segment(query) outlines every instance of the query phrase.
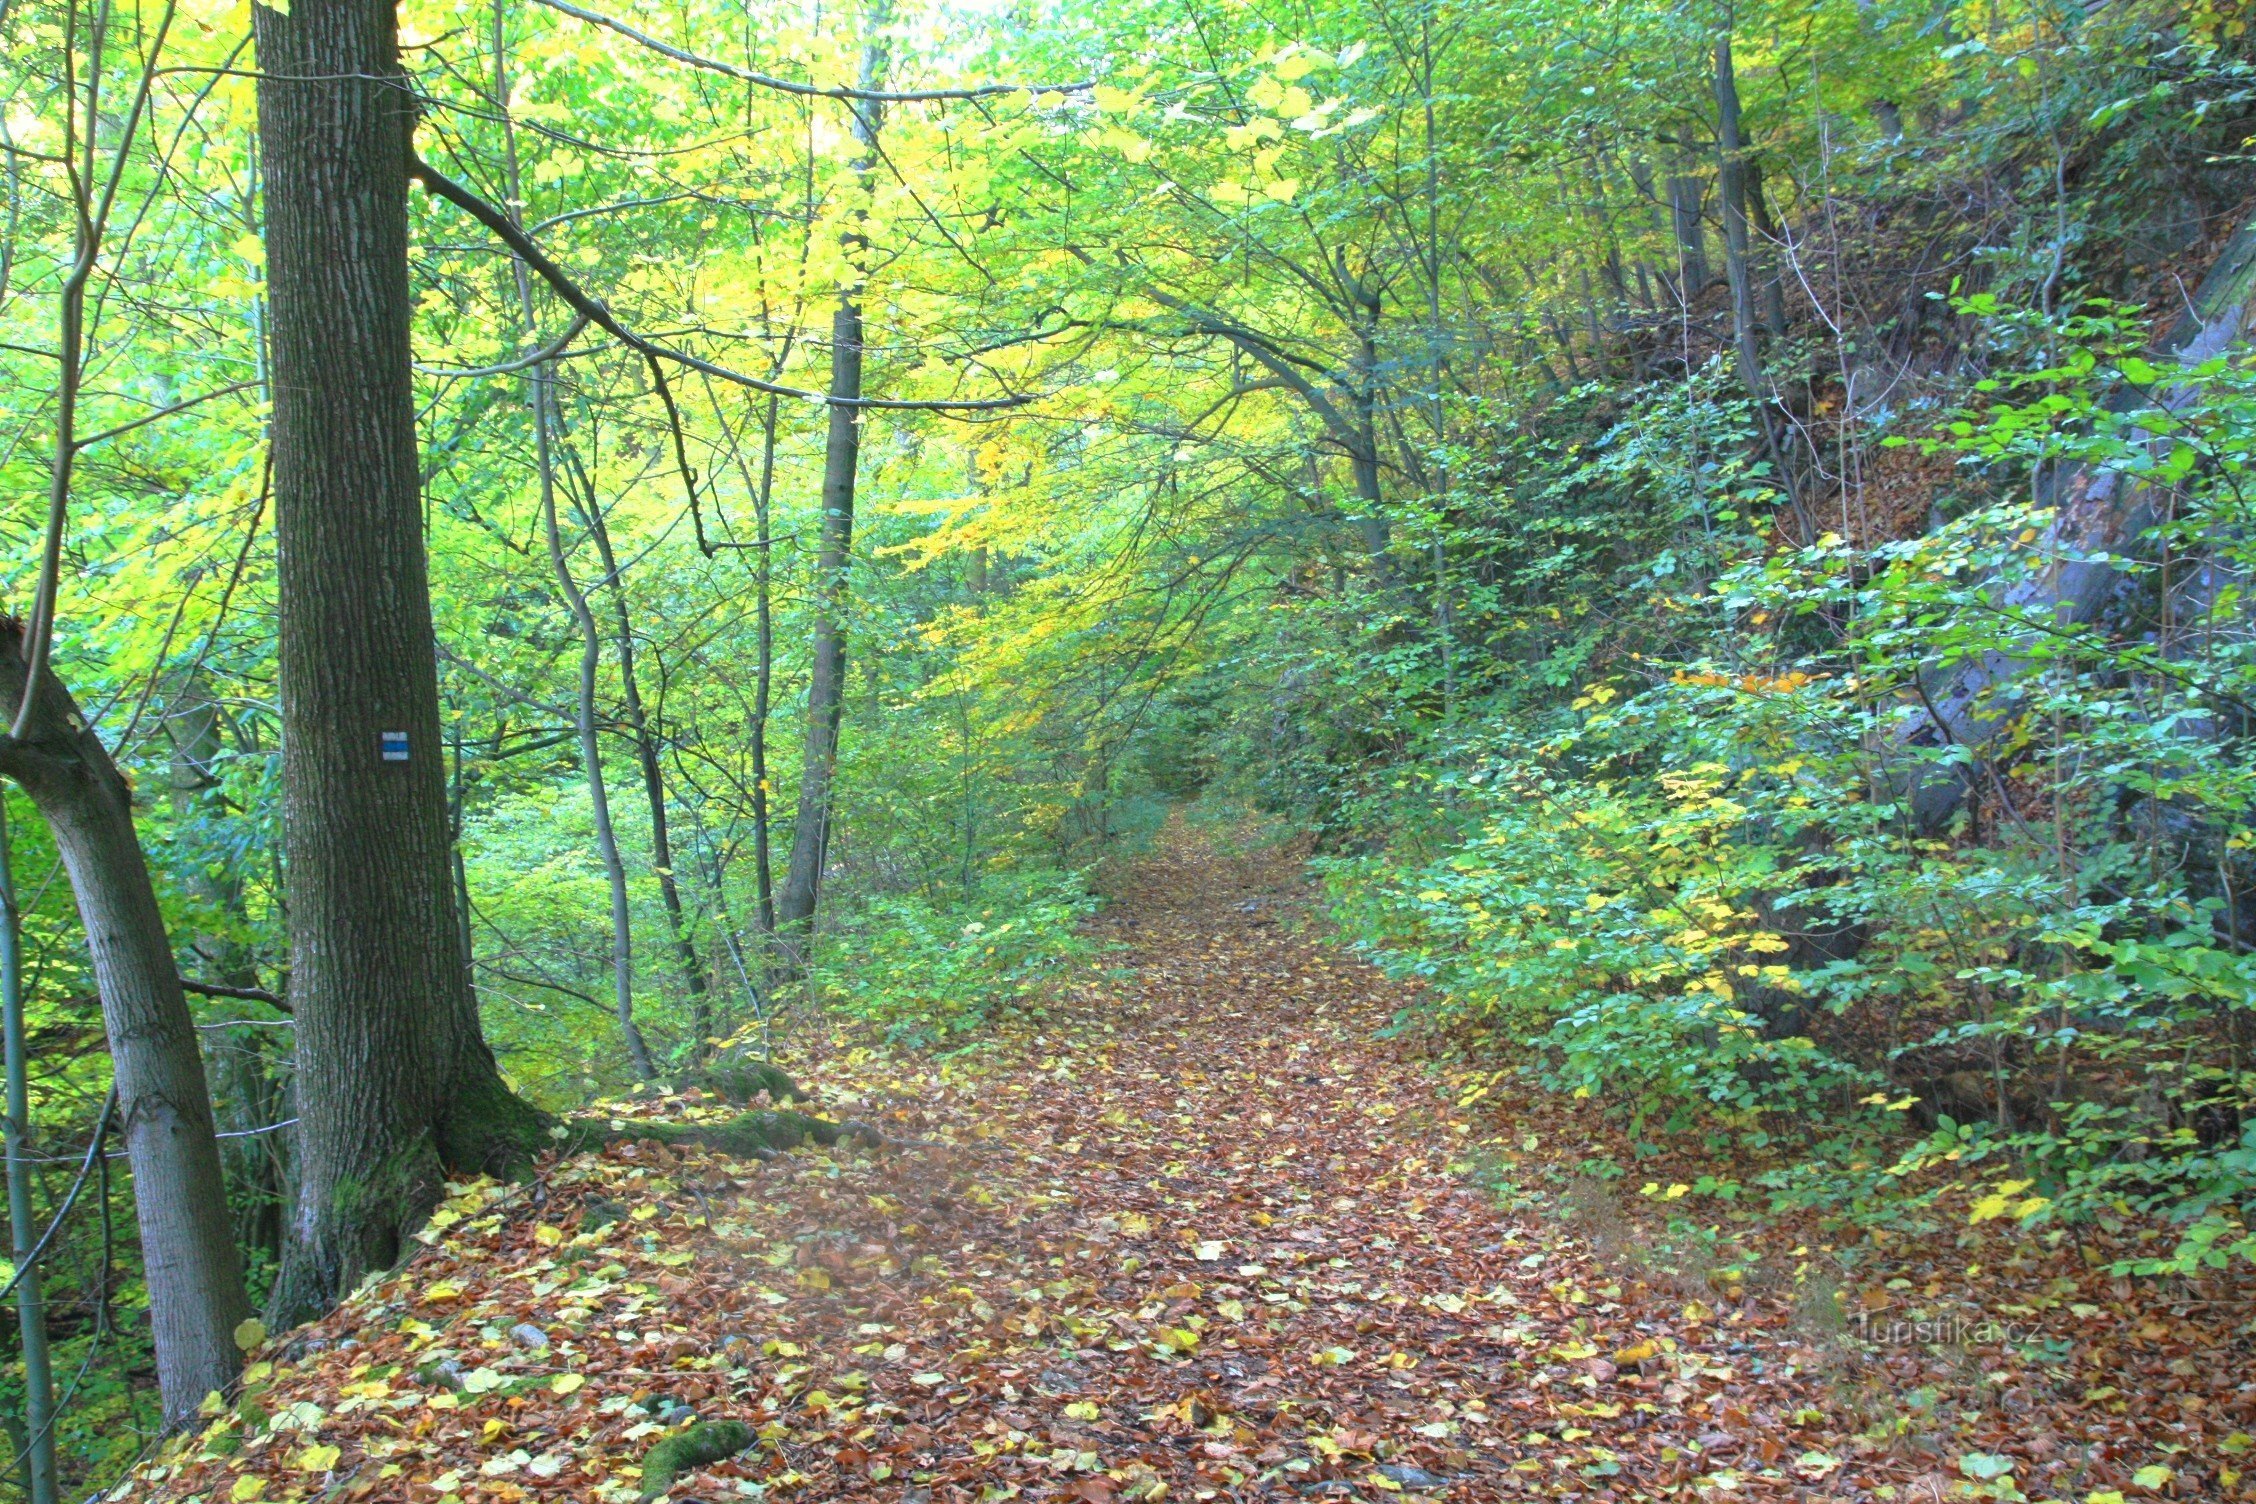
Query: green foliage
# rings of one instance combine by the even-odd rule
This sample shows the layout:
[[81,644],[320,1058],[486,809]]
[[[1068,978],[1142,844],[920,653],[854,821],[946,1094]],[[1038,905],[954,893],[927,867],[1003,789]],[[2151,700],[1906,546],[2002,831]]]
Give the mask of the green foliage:
[[[1972,506],[1927,535],[1862,551],[1837,538],[1749,557],[1681,604],[1732,657],[1631,660],[1577,698],[1540,738],[1498,724],[1460,732],[1365,812],[1395,825],[1390,848],[1328,866],[1341,920],[1393,969],[1432,980],[1431,1010],[1529,1043],[1542,1085],[1618,1104],[1637,1134],[1723,1127],[1753,1150],[1849,1133],[1767,1179],[1781,1199],[1864,1199],[1885,1176],[1922,1186],[1996,1160],[2012,1189],[1980,1194],[1972,1215],[2043,1223],[2137,1214],[2180,1226],[2177,1248],[2138,1267],[2192,1270],[2252,1254],[2256,1084],[2243,1055],[2256,967],[2244,941],[2248,829],[2256,808],[2244,721],[2256,693],[2256,642],[2242,623],[2256,530],[2243,480],[2256,416],[2256,381],[2220,358],[2158,371],[2117,316],[2103,307],[2033,333],[2025,320],[1999,331],[2011,347],[2054,344],[2058,358],[1987,382],[1939,441],[1972,475],[2050,473],[2063,488],[2123,487],[2144,519],[2106,552],[2023,495]],[[2111,607],[2082,619],[2064,615],[2048,588],[2064,561],[2112,571]],[[1911,814],[1922,797],[1961,787],[1965,804],[1946,829],[1921,831]],[[1981,690],[1938,737],[1933,703],[1972,670]],[[1898,1115],[1915,1110],[1933,1131],[1908,1140]]]
[[[2250,1255],[2251,680],[2249,475],[2256,393],[2237,358],[2174,368],[2152,346],[2247,197],[2256,82],[2245,18],[2212,0],[2039,4],[1463,0],[894,6],[887,36],[901,84],[1087,79],[1100,87],[899,104],[866,171],[839,102],[725,80],[740,65],[823,83],[856,76],[875,9],[626,4],[620,19],[728,65],[698,70],[544,6],[405,0],[400,15],[427,156],[508,209],[617,316],[720,365],[819,390],[842,292],[868,312],[872,390],[891,400],[1028,395],[1007,413],[864,412],[839,776],[809,985],[764,921],[799,801],[826,415],[682,370],[668,411],[637,353],[584,333],[552,374],[562,550],[602,629],[589,704],[626,871],[629,942],[616,956],[576,721],[580,633],[548,558],[524,356],[567,327],[565,306],[447,203],[412,195],[415,381],[465,931],[487,1031],[515,1085],[548,1108],[626,1087],[616,980],[668,1075],[690,1076],[719,1041],[841,1010],[921,1046],[954,1047],[1090,960],[1081,868],[1150,834],[1173,807],[1261,806],[1270,836],[1313,837],[1342,922],[1505,1072],[1763,1161],[1756,1189],[1874,1217],[1925,1215],[1954,1182],[1990,1220],[2164,1219],[2149,1269],[2190,1269]],[[29,598],[55,415],[54,346],[80,188],[117,168],[112,234],[95,259],[84,398],[56,663],[127,772],[184,973],[241,990],[286,985],[259,196],[245,9],[197,0],[157,44],[149,14],[112,16],[96,59],[83,6],[0,5],[0,391],[13,601]],[[39,1140],[61,1165],[90,1129],[108,1074],[77,916],[44,831],[16,800]],[[89,1488],[132,1436],[147,1334],[129,1244],[84,1217],[57,1244],[58,1353],[87,1372],[64,1437]],[[291,1082],[285,1016],[254,1001],[198,999],[240,1234],[257,1282],[285,1226]],[[1722,257],[1715,41],[1735,47],[1758,323],[1739,340]],[[2058,531],[2057,485],[2072,474],[2147,488],[2151,516],[2101,547]],[[1995,736],[1940,735],[1926,697],[1978,670],[1998,686],[1950,712]],[[2104,607],[2067,619],[2040,604],[2063,571],[2113,576]],[[61,150],[71,118],[98,122],[90,170]],[[1956,820],[1928,829],[1906,810],[1956,788]],[[152,62],[143,129],[110,131]],[[122,1235],[132,1194],[122,1174],[101,1207]]]
[[1034,871],[989,876],[961,900],[942,902],[914,895],[873,898],[828,943],[829,964],[817,976],[817,988],[840,1010],[884,1025],[888,1038],[922,1048],[961,1042],[1005,1010],[1025,1004],[1096,950],[1080,926],[1095,905],[1077,874]]

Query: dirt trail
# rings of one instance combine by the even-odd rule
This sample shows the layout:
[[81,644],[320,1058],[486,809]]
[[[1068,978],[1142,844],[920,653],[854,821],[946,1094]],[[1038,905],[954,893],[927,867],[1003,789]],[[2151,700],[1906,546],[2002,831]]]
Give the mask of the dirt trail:
[[757,1427],[757,1446],[674,1485],[671,1497],[902,1500],[1380,1497],[1651,1499],[1716,1489],[1733,1497],[1872,1498],[1880,1467],[1821,1447],[1827,1397],[1782,1313],[1711,1313],[1682,1294],[1624,1286],[1556,1227],[1515,1223],[1463,1173],[1469,1129],[1417,1064],[1374,1036],[1401,1000],[1380,976],[1295,930],[1300,888],[1284,862],[1223,856],[1178,831],[1101,923],[1123,949],[1050,1011],[949,1062],[842,1047],[807,1065],[830,1107],[938,1145],[884,1156],[798,1153],[762,1166],[630,1145],[562,1167],[538,1187],[471,1190],[427,1256],[282,1349],[295,1358],[254,1386],[262,1422],[223,1422],[168,1461],[171,1498],[634,1499],[646,1449],[693,1414]]

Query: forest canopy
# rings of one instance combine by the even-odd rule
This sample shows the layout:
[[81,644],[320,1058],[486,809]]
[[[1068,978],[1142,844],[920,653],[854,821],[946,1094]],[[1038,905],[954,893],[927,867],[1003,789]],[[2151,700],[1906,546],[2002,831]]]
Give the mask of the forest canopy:
[[[0,0],[0,481],[8,498],[1,649],[15,1254],[53,1350],[0,1378],[14,1451],[57,1450],[69,1488],[103,1483],[235,1370],[238,1323],[306,1319],[403,1254],[448,1177],[529,1162],[595,1102],[748,1078],[780,1043],[848,1019],[888,1048],[946,1054],[1104,961],[1085,928],[1107,865],[1186,812],[1255,812],[1315,864],[1337,933],[1417,991],[1397,1024],[1463,1065],[1462,1099],[1545,1092],[1600,1112],[1636,1156],[1696,1143],[1747,1203],[1907,1234],[2007,1220],[2054,1244],[2106,1228],[2124,1276],[2184,1276],[2256,1263],[2256,854],[2248,324],[2256,312],[2256,68],[2240,8],[2204,0],[1376,0],[678,1],[618,0]],[[82,1378],[51,1416],[42,1366]]]

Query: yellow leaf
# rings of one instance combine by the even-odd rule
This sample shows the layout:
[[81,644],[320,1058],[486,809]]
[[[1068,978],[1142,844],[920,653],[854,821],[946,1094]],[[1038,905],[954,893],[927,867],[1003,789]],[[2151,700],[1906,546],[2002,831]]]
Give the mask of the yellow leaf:
[[1134,92],[1099,83],[1094,90],[1094,99],[1099,110],[1108,114],[1132,113],[1138,108],[1141,102]]
[[550,1393],[559,1396],[567,1396],[579,1390],[585,1383],[584,1375],[577,1373],[564,1373],[554,1377],[549,1385]]
[[1297,193],[1300,184],[1297,179],[1288,178],[1269,182],[1263,190],[1271,200],[1280,203],[1289,203]]
[[1272,111],[1286,95],[1285,87],[1274,78],[1266,75],[1255,81],[1248,91],[1250,100],[1265,111]]
[[235,1504],[248,1504],[262,1497],[266,1481],[263,1477],[253,1475],[238,1478],[232,1486],[229,1495]]
[[314,1473],[326,1472],[334,1468],[340,1456],[340,1449],[333,1445],[312,1445],[303,1450],[293,1462],[293,1466],[299,1471]]
[[264,1322],[253,1316],[241,1322],[234,1328],[233,1339],[240,1350],[248,1352],[257,1348],[267,1338]]
[[545,1246],[557,1246],[565,1240],[563,1230],[551,1224],[542,1224],[535,1229],[533,1236],[536,1243]]

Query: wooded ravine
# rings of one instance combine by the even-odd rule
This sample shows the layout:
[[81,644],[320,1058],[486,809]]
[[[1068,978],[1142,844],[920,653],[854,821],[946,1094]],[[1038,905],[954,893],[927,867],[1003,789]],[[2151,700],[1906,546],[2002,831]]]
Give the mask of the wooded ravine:
[[9,1238],[0,1344],[0,1501],[1077,1500],[1316,1498],[2035,1500],[2256,1499],[2256,229],[2256,36],[2229,0],[672,0],[0,0],[0,974]]

